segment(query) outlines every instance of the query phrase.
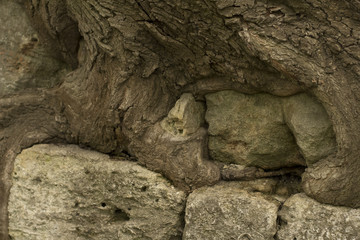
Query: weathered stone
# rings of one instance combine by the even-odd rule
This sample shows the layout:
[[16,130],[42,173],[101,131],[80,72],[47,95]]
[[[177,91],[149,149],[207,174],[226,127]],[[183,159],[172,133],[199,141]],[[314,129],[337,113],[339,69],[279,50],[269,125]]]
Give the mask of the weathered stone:
[[149,129],[143,137],[143,145],[136,144],[137,148],[132,149],[137,152],[137,156],[140,162],[147,166],[146,167],[155,171],[160,171],[168,178],[172,181],[175,186],[187,191],[208,185],[212,185],[219,181],[220,177],[220,171],[218,166],[212,161],[208,161],[207,150],[207,133],[204,128],[200,128],[194,133],[190,135],[174,135],[162,128],[160,122],[153,127]]
[[336,149],[336,141],[331,122],[323,106],[317,101],[306,94],[300,94],[284,99],[284,116],[286,121],[294,136],[302,154],[306,160],[308,166],[309,165],[333,153]]
[[259,193],[251,193],[241,189],[242,185],[234,183],[226,184],[227,183],[209,187],[199,188],[189,195],[186,208],[185,225],[183,240],[202,239],[212,240],[225,239],[272,239],[276,232],[276,222],[279,203],[263,194]]
[[135,153],[139,161],[149,169],[163,174],[178,188],[188,191],[206,185],[212,185],[220,180],[220,172],[218,166],[209,160],[207,153],[207,130],[201,126],[204,121],[204,107],[202,103],[196,101],[192,94],[186,94],[182,95],[175,105],[169,112],[167,117],[147,129],[145,134],[143,134],[139,140],[133,139],[129,146],[130,151]]
[[343,239],[352,240],[359,239],[360,225],[360,210],[343,207],[337,207],[320,203],[306,196],[305,194],[301,193],[292,196],[285,202],[279,214],[282,223],[278,232],[278,239],[285,240],[291,240],[295,239],[300,240],[315,240],[322,239],[326,240],[339,239]]
[[234,163],[249,166],[255,166],[267,169],[271,169],[304,164],[303,160],[299,155],[295,141],[290,131],[283,120],[282,107],[280,98],[265,94],[246,95],[232,91],[222,91],[212,94],[206,95],[207,110],[205,118],[209,125],[209,148],[211,157],[215,160],[228,163]]
[[172,134],[175,135],[179,134],[182,135],[188,135],[193,133],[203,124],[204,120],[204,116],[205,110],[203,104],[195,101],[195,99],[191,93],[184,93],[180,98],[175,105],[170,111],[167,117],[162,121],[161,126]]
[[137,163],[112,159],[106,155],[72,146],[37,145],[29,149],[24,150],[16,159],[13,175],[13,185],[11,189],[9,205],[9,219],[10,223],[9,232],[13,239],[151,239],[181,239],[181,216],[184,206],[185,194],[177,190],[166,181],[162,176],[137,165]]
[[23,8],[21,1],[7,1],[1,1],[0,10],[0,96],[11,93],[15,91],[27,88],[47,87],[51,87],[59,83],[60,77],[65,75],[66,71],[64,67],[64,64],[52,57],[50,53],[45,49],[37,35],[36,31],[32,28],[27,15]]

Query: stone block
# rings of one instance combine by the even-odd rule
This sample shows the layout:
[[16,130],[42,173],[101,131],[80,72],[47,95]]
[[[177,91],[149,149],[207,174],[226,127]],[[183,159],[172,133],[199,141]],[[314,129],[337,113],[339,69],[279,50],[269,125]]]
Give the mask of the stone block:
[[205,118],[209,125],[209,148],[210,156],[215,160],[228,163],[233,163],[248,166],[260,167],[266,169],[272,169],[305,164],[299,153],[295,140],[289,128],[287,127],[283,118],[281,98],[266,94],[260,94],[248,95],[231,91],[223,91],[207,95],[206,96],[207,109]]
[[141,239],[181,239],[182,225],[182,220],[181,216],[184,209],[185,194],[177,190],[159,174],[150,171],[132,162],[113,159],[106,155],[74,146],[37,145],[24,151],[16,157],[13,175],[13,185],[11,189],[8,209],[9,213],[9,233],[12,238],[17,240],[48,239]]
[[189,195],[186,208],[185,223],[185,228],[183,238],[185,240],[195,240],[204,239],[208,240],[231,239],[239,239],[243,240],[250,239],[263,240],[267,239],[269,240],[273,238],[277,231],[276,226],[277,213],[279,205],[279,202],[264,194],[257,192],[249,192],[241,189],[243,185],[234,183],[227,183],[209,187],[199,188]]
[[302,154],[306,160],[308,166],[336,151],[336,141],[333,129],[327,113],[322,105],[314,99],[306,94],[298,94],[284,99],[284,116],[287,124],[293,133]]
[[334,239],[354,240],[359,239],[360,225],[360,210],[343,207],[333,206],[320,203],[308,197],[305,194],[301,193],[292,196],[285,202],[279,214],[281,220],[281,224],[278,233],[278,239],[285,240],[320,240],[336,240]]

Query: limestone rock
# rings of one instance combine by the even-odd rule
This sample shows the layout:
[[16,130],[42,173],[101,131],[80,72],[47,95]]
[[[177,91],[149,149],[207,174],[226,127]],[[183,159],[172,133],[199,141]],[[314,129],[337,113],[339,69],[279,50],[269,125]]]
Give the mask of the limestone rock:
[[306,94],[300,94],[284,99],[284,113],[285,119],[289,127],[292,131],[303,156],[306,160],[307,164],[310,165],[319,160],[333,153],[336,149],[336,141],[332,126],[328,116],[323,106],[317,101]]
[[206,187],[198,189],[189,195],[186,208],[185,225],[183,240],[204,239],[210,240],[227,239],[272,239],[276,232],[276,222],[279,203],[260,193],[250,193],[241,189],[241,185],[236,186],[236,184],[233,183],[229,184],[223,184],[212,187]]
[[209,124],[209,146],[210,156],[215,160],[228,163],[234,163],[249,166],[253,166],[270,169],[304,164],[303,159],[300,158],[295,141],[290,131],[283,120],[282,108],[280,98],[265,94],[246,95],[232,91],[222,91],[215,93],[206,95],[207,111],[205,116],[206,120]]
[[162,127],[167,130],[174,135],[188,135],[194,133],[201,125],[204,121],[204,114],[205,110],[203,104],[195,101],[195,99],[191,93],[184,93],[180,98],[175,105],[170,111],[167,117],[162,122]]
[[279,214],[282,223],[278,232],[278,239],[285,240],[291,240],[295,239],[300,240],[311,240],[326,239],[330,240],[335,239],[341,239],[354,240],[359,238],[360,226],[360,210],[343,207],[337,207],[325,204],[321,204],[302,193],[291,196],[286,202],[285,202]]
[[9,232],[15,240],[28,239],[167,239],[181,239],[181,214],[184,208],[185,194],[177,190],[172,186],[160,175],[141,167],[134,162],[120,161],[111,158],[106,155],[72,146],[38,145],[22,151],[16,159],[13,175],[13,185],[11,189],[9,204],[9,219],[10,223]]

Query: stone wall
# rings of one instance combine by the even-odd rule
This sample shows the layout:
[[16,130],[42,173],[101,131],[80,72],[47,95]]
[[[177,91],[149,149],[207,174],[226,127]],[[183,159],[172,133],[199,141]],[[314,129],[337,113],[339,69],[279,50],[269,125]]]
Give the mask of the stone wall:
[[[208,162],[219,175],[204,187],[196,186],[190,191],[177,190],[166,178],[141,166],[129,158],[113,157],[90,150],[82,149],[74,145],[36,145],[21,152],[15,160],[9,203],[9,233],[12,239],[204,239],[354,239],[359,230],[360,210],[330,206],[318,203],[302,193],[301,176],[303,169],[336,151],[336,142],[330,121],[324,108],[313,98],[303,93],[288,97],[277,97],[267,94],[248,95],[232,91],[221,91],[206,95],[204,100],[198,100],[190,93],[183,94],[165,118],[150,130],[162,136],[160,140],[149,133],[148,144],[154,144],[154,151],[176,151],[172,154],[163,154],[159,156],[171,161],[184,159],[183,174],[185,178],[190,178],[189,172],[201,180],[201,170]],[[178,151],[174,150],[171,144],[166,148],[166,142],[179,145]],[[206,176],[215,176],[206,172]]]
[[301,193],[300,178],[295,176],[286,176],[258,179],[246,181],[219,182],[213,186],[202,187],[188,194],[175,188],[159,174],[150,171],[127,158],[113,157],[90,150],[82,149],[74,145],[47,145],[41,144],[24,150],[17,156],[12,177],[13,185],[10,192],[9,209],[9,233],[12,239],[20,240],[43,239],[193,239],[280,239],[357,239],[360,228],[360,210],[321,204]]

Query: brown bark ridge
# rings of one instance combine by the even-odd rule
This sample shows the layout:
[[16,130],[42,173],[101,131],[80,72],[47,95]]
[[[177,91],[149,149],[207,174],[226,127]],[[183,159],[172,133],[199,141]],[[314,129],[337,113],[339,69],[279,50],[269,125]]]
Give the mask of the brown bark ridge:
[[300,92],[306,92],[316,97],[325,107],[333,124],[338,146],[337,153],[308,168],[303,176],[303,186],[306,193],[320,202],[355,207],[360,207],[360,144],[359,97],[360,53],[359,2],[355,0],[340,1],[332,0],[281,1],[275,0],[185,0],[181,1],[159,0],[114,1],[106,0],[71,1],[67,0],[25,0],[28,12],[32,23],[39,32],[40,42],[52,49],[54,57],[61,59],[74,69],[62,79],[62,84],[51,89],[29,89],[0,98],[0,192],[0,227],[1,239],[7,239],[7,204],[13,160],[22,149],[39,142],[58,141],[80,144],[105,153],[120,154],[123,150],[137,157],[140,163],[163,174],[179,187],[188,190],[215,183],[220,177],[219,169],[208,159],[206,151],[206,131],[202,128],[193,136],[175,139],[163,132],[158,126],[183,92],[191,92],[200,102],[206,93],[227,89],[233,89],[245,93],[267,92],[279,96],[288,96]]

